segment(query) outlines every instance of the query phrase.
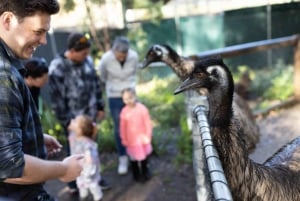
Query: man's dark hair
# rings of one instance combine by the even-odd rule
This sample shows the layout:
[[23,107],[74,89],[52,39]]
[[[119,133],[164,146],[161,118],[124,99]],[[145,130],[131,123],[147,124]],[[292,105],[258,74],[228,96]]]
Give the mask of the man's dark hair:
[[80,33],[75,32],[70,34],[67,40],[67,46],[69,50],[72,49],[74,49],[76,51],[80,51],[84,49],[89,48],[91,47],[91,43],[89,39],[84,35],[81,33]]
[[28,60],[27,60],[24,65],[26,70],[25,77],[29,77],[29,76],[33,78],[37,78],[41,77],[45,74],[48,73],[48,67],[45,59],[43,58],[32,58]]
[[25,17],[32,16],[37,12],[39,11],[44,13],[48,13],[49,15],[56,14],[59,10],[60,9],[59,4],[57,0],[0,0],[0,14],[1,16],[4,12],[9,11],[15,14],[20,20]]

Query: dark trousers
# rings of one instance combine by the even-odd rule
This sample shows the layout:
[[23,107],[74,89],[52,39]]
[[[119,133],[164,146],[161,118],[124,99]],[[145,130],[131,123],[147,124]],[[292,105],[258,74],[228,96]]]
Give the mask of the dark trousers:
[[122,98],[110,98],[108,99],[110,111],[114,125],[114,134],[115,138],[116,146],[118,153],[119,156],[123,156],[126,155],[126,148],[122,145],[121,140],[120,133],[119,128],[120,130],[120,115],[121,111],[124,106],[124,102],[123,102]]
[[139,161],[134,161],[132,160],[130,161],[131,165],[131,169],[133,177],[134,180],[138,182],[144,182],[150,179],[151,176],[148,165],[148,159],[146,158],[145,160]]
[[43,184],[21,185],[2,183],[0,183],[0,200],[3,201],[55,201],[55,198],[54,198],[47,193],[43,186]]

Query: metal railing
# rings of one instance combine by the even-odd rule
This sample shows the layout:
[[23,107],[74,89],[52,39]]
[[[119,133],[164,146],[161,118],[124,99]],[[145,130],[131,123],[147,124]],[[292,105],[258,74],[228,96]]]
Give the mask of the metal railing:
[[209,125],[207,119],[208,106],[206,96],[192,96],[189,103],[189,109],[193,110],[194,117],[193,128],[193,159],[194,171],[196,182],[196,186],[197,200],[200,201],[216,200],[221,201],[233,201],[231,194],[217,151],[214,146],[211,137]]

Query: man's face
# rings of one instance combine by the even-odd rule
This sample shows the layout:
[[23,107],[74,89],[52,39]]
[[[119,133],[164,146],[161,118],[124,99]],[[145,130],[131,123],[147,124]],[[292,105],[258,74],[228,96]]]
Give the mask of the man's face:
[[34,87],[36,87],[40,88],[44,86],[48,81],[48,73],[43,74],[42,76],[35,78],[30,78],[32,79],[32,83]]
[[73,49],[70,50],[71,54],[72,55],[70,59],[74,62],[77,63],[81,63],[85,61],[90,52],[90,48],[88,48],[78,51],[76,51]]
[[38,12],[34,15],[29,17],[25,17],[23,20],[19,21],[16,16],[12,12],[9,20],[7,26],[8,35],[5,41],[12,50],[17,57],[23,59],[28,59],[32,57],[32,55],[38,46],[47,44],[46,34],[50,27],[50,23],[51,19],[49,14],[45,13]]
[[126,59],[128,53],[126,52],[124,52],[114,51],[115,56],[118,61],[120,62],[124,62]]

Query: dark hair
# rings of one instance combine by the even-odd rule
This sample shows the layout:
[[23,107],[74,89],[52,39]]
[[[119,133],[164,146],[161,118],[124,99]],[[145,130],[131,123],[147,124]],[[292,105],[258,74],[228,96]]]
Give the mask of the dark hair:
[[118,37],[114,40],[114,42],[112,48],[114,51],[121,52],[125,53],[128,52],[129,47],[130,45],[129,41],[126,37],[122,36]]
[[45,74],[48,73],[48,67],[45,59],[43,58],[32,58],[26,61],[25,61],[24,65],[26,70],[25,77],[29,77],[36,78],[41,77]]
[[87,37],[81,33],[77,33],[75,32],[70,34],[67,40],[67,45],[69,50],[72,49],[74,49],[76,51],[80,51],[84,49],[89,48],[91,45],[91,43]]
[[7,11],[13,12],[19,19],[20,20],[25,17],[29,16],[33,16],[38,11],[50,14],[50,15],[58,13],[59,9],[60,9],[59,4],[57,0],[1,0],[0,3],[0,15]]

